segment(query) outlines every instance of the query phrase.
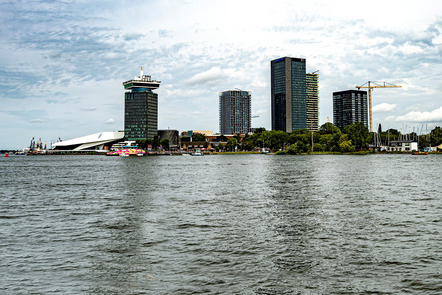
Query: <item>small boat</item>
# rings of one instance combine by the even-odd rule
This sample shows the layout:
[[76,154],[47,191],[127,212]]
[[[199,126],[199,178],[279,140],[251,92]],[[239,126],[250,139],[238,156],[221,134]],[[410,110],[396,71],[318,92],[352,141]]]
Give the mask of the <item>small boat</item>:
[[428,152],[418,151],[416,152],[412,152],[412,155],[428,155]]
[[193,152],[195,153],[192,153],[192,156],[203,156],[203,153],[199,150],[201,149],[197,149]]
[[261,151],[262,154],[265,154],[270,153],[270,150],[263,148]]

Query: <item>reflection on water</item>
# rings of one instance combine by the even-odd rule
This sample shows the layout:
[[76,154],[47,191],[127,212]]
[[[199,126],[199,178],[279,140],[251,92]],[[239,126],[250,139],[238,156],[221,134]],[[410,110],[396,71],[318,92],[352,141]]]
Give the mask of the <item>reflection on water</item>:
[[296,294],[419,293],[436,294],[442,287],[440,279],[441,257],[439,253],[442,203],[438,156],[414,157],[409,155],[313,156],[227,155],[226,156],[117,158],[90,156],[72,156],[12,157],[0,161],[3,184],[0,220],[2,254],[0,289],[5,293],[167,294]]

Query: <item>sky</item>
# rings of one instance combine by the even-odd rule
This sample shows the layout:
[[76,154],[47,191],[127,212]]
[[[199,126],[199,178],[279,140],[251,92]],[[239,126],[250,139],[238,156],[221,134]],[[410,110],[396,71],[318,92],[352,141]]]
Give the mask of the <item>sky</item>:
[[382,129],[393,128],[407,132],[425,133],[442,124],[442,4],[440,0],[416,1],[294,1],[227,0],[195,1],[191,0],[73,1],[37,1],[1,0],[0,6],[0,149],[19,149],[28,147],[32,138],[41,139],[49,144],[59,138],[65,140],[105,131],[124,130],[124,89],[121,83],[139,75],[141,65],[145,73],[162,82],[159,90],[159,129],[219,131],[219,92],[234,89],[252,91],[252,126],[270,128],[270,61],[283,56],[306,58],[307,72],[319,71],[319,99],[320,125],[333,120],[332,92],[352,89],[369,81],[387,82],[403,88],[374,89],[373,94],[373,124],[382,124]]

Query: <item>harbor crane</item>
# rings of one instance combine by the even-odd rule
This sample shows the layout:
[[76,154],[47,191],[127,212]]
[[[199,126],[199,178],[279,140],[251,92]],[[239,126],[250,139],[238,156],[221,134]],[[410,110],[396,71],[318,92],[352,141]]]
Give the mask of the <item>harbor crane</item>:
[[381,82],[384,84],[378,84],[372,81],[369,81],[364,84],[360,86],[356,86],[356,87],[359,91],[362,88],[366,88],[368,89],[369,99],[369,118],[370,132],[373,132],[372,113],[372,95],[371,93],[374,88],[399,88],[403,87],[399,85],[395,85],[385,82]]

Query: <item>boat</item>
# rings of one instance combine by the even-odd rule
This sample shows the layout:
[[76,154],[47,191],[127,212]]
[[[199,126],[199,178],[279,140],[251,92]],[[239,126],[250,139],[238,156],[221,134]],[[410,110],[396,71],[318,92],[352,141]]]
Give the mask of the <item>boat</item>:
[[192,156],[203,156],[203,154],[200,149],[196,149],[194,152],[193,154],[192,152]]
[[270,153],[270,150],[263,148],[261,151],[262,154],[266,154]]
[[145,155],[145,151],[141,149],[135,148],[126,148],[116,151],[110,152],[105,155],[110,156],[143,156]]
[[412,155],[428,155],[428,152],[418,151],[414,152],[412,152]]

